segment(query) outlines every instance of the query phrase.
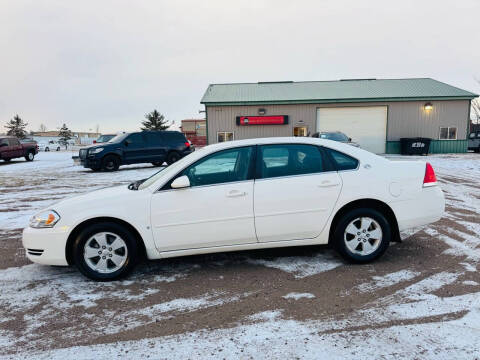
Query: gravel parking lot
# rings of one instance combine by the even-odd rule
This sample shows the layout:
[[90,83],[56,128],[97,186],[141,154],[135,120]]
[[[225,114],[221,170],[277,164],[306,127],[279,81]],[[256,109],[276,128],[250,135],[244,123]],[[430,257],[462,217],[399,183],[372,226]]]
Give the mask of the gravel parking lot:
[[[297,358],[325,358],[360,359],[383,358],[480,359],[480,276],[477,271],[480,258],[480,156],[473,154],[428,156],[428,160],[434,167],[447,199],[446,214],[440,221],[430,226],[403,234],[404,242],[392,244],[386,254],[375,263],[364,265],[347,264],[327,247],[305,247],[206,255],[162,260],[143,264],[126,280],[110,283],[96,283],[85,279],[75,269],[34,265],[25,258],[21,242],[21,231],[33,213],[65,197],[117,184],[125,184],[148,176],[158,170],[150,165],[122,167],[117,173],[95,173],[74,165],[69,152],[39,153],[33,164],[18,160],[0,166],[0,358],[62,359],[73,356],[77,359],[104,358],[127,355],[133,358]],[[427,158],[392,156],[392,160],[414,160]]]

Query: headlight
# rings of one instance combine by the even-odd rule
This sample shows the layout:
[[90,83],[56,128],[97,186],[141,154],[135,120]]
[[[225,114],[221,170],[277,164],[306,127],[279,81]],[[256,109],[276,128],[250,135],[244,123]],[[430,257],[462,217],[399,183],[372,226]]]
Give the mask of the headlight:
[[30,220],[30,227],[35,228],[50,228],[54,226],[60,219],[60,216],[56,212],[52,210],[48,210],[37,214],[33,216]]
[[96,148],[89,150],[89,154],[96,154],[101,152],[105,149],[101,147],[100,148]]

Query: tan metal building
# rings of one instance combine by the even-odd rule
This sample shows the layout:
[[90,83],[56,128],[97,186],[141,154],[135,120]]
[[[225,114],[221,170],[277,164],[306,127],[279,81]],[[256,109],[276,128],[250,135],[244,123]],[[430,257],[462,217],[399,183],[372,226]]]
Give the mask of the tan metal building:
[[307,82],[270,82],[231,84],[211,84],[200,102],[205,105],[207,118],[207,139],[209,144],[224,141],[258,137],[289,136],[307,136],[320,131],[342,131],[365,149],[378,153],[398,153],[400,149],[399,139],[403,137],[424,137],[432,139],[431,152],[465,152],[467,148],[467,136],[469,120],[470,101],[478,95],[429,78],[420,79],[374,79]]

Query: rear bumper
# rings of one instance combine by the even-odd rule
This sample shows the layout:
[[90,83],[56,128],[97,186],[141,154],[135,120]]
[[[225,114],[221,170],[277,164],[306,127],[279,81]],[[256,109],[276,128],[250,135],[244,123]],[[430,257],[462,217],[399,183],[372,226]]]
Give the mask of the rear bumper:
[[413,199],[399,201],[391,203],[391,206],[396,216],[400,231],[429,224],[438,221],[443,216],[445,209],[445,201],[443,192],[439,186],[434,186],[430,187],[422,188],[422,191]]
[[49,229],[36,229],[28,227],[23,230],[22,243],[26,251],[27,258],[33,262],[48,265],[68,265],[65,252],[66,250],[67,232],[55,228]]

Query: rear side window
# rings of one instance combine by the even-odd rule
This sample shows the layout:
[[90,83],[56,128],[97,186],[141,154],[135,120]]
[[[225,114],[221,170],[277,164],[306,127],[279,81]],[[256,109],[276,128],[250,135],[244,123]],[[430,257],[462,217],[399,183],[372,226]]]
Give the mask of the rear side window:
[[10,146],[16,146],[20,145],[20,143],[18,139],[9,139]]
[[326,150],[330,155],[336,167],[337,171],[349,170],[353,170],[358,168],[359,162],[358,160],[350,156],[338,151],[331,149],[327,149],[326,147]]
[[321,150],[317,146],[298,144],[281,144],[277,145],[265,145],[260,147],[259,161],[257,163],[257,176],[261,178],[268,178],[317,173],[329,170],[324,161]]

